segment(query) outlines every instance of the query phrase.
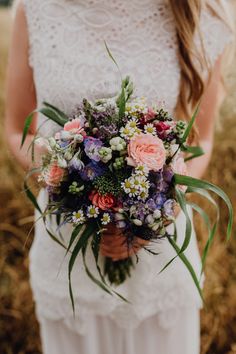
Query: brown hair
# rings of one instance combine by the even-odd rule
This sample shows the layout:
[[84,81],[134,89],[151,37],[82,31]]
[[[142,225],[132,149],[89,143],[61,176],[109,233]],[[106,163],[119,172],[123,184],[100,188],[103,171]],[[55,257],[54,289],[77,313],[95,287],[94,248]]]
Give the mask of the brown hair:
[[200,37],[199,24],[200,16],[202,4],[202,0],[181,0],[181,4],[175,0],[169,0],[170,5],[174,15],[176,28],[179,51],[178,54],[181,73],[180,88],[179,96],[176,108],[176,113],[182,116],[180,118],[189,119],[193,109],[198,103],[204,91],[204,83],[201,72],[203,65],[207,65],[207,61],[202,46],[202,50],[197,49],[194,39],[194,35],[198,31]]

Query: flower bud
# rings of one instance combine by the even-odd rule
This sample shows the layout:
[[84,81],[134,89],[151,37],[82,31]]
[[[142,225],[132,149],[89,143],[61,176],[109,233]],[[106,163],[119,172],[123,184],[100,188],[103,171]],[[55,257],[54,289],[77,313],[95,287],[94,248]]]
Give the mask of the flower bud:
[[138,219],[133,219],[132,222],[137,226],[142,226],[142,221]]

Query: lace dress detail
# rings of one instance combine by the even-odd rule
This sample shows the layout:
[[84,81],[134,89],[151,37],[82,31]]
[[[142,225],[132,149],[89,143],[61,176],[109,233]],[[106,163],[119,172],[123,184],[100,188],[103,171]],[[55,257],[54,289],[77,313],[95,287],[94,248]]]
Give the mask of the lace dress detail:
[[[83,97],[90,99],[113,96],[120,87],[120,75],[106,52],[104,44],[105,40],[120,66],[123,77],[129,74],[137,87],[136,94],[146,96],[153,101],[164,102],[167,109],[173,113],[179,92],[180,72],[177,56],[177,41],[173,16],[167,0],[36,0],[23,0],[28,23],[30,47],[29,62],[33,70],[36,89],[38,106],[47,100],[69,114]],[[154,314],[158,314],[159,321],[163,327],[171,326],[183,306],[201,306],[201,302],[194,285],[186,269],[178,258],[163,274],[157,274],[174,254],[166,240],[155,246],[160,255],[155,257],[140,250],[140,260],[130,279],[117,290],[130,300],[133,305],[127,304],[103,292],[87,276],[79,258],[73,272],[73,283],[76,307],[76,316],[74,320],[68,293],[68,258],[64,258],[64,250],[50,239],[45,230],[43,223],[39,221],[36,225],[35,239],[30,254],[31,282],[36,302],[38,316],[63,320],[72,328],[82,333],[86,332],[86,317],[98,314],[111,317],[122,327],[135,327],[143,320]],[[201,25],[206,51],[212,65],[232,37],[230,31],[222,21],[214,17],[208,11],[203,11]],[[194,230],[192,240],[186,254],[190,257],[196,271],[200,273],[200,262]],[[39,115],[38,123],[42,136],[50,135],[59,128]],[[178,229],[178,240],[180,244],[183,239],[185,220],[181,213],[177,219]],[[43,208],[47,202],[47,194],[43,189],[39,196],[39,202]],[[61,232],[67,242],[71,229],[67,224]],[[96,275],[91,253],[88,253],[88,263]],[[167,317],[168,310],[173,314]]]

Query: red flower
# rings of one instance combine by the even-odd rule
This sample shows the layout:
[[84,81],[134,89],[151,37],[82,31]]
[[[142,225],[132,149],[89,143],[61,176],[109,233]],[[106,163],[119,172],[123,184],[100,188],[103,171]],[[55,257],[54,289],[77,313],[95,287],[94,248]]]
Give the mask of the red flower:
[[104,195],[99,194],[98,192],[94,190],[90,195],[89,198],[91,200],[92,204],[98,207],[103,210],[107,210],[115,206],[116,202],[116,200],[114,196],[112,194],[108,193]]

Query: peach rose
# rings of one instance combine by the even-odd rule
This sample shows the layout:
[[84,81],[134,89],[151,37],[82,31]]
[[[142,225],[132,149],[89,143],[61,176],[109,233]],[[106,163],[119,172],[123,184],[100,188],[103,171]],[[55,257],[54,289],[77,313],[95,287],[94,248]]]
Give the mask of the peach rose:
[[67,131],[68,131],[74,134],[78,134],[83,132],[83,124],[79,118],[76,118],[68,122],[64,125],[64,130]]
[[[174,173],[186,176],[188,175],[187,165],[186,164],[183,157],[181,156],[180,156],[175,159],[174,160],[171,165],[174,172]],[[187,187],[187,186],[182,185],[178,185],[178,188],[184,192],[186,191]]]
[[149,170],[156,171],[160,170],[163,166],[165,162],[166,156],[166,152],[162,140],[157,137],[150,134],[142,134],[144,133],[132,137],[128,146],[128,153],[129,157],[127,157],[127,163],[132,166],[142,165],[146,166]]
[[111,194],[102,195],[97,192],[98,191],[94,191],[90,194],[89,199],[91,200],[92,204],[98,207],[103,210],[106,210],[112,208],[116,203],[115,197]]
[[65,175],[65,169],[64,169],[60,167],[55,163],[53,165],[52,164],[44,177],[46,184],[50,186],[55,187],[59,186],[63,179]]

